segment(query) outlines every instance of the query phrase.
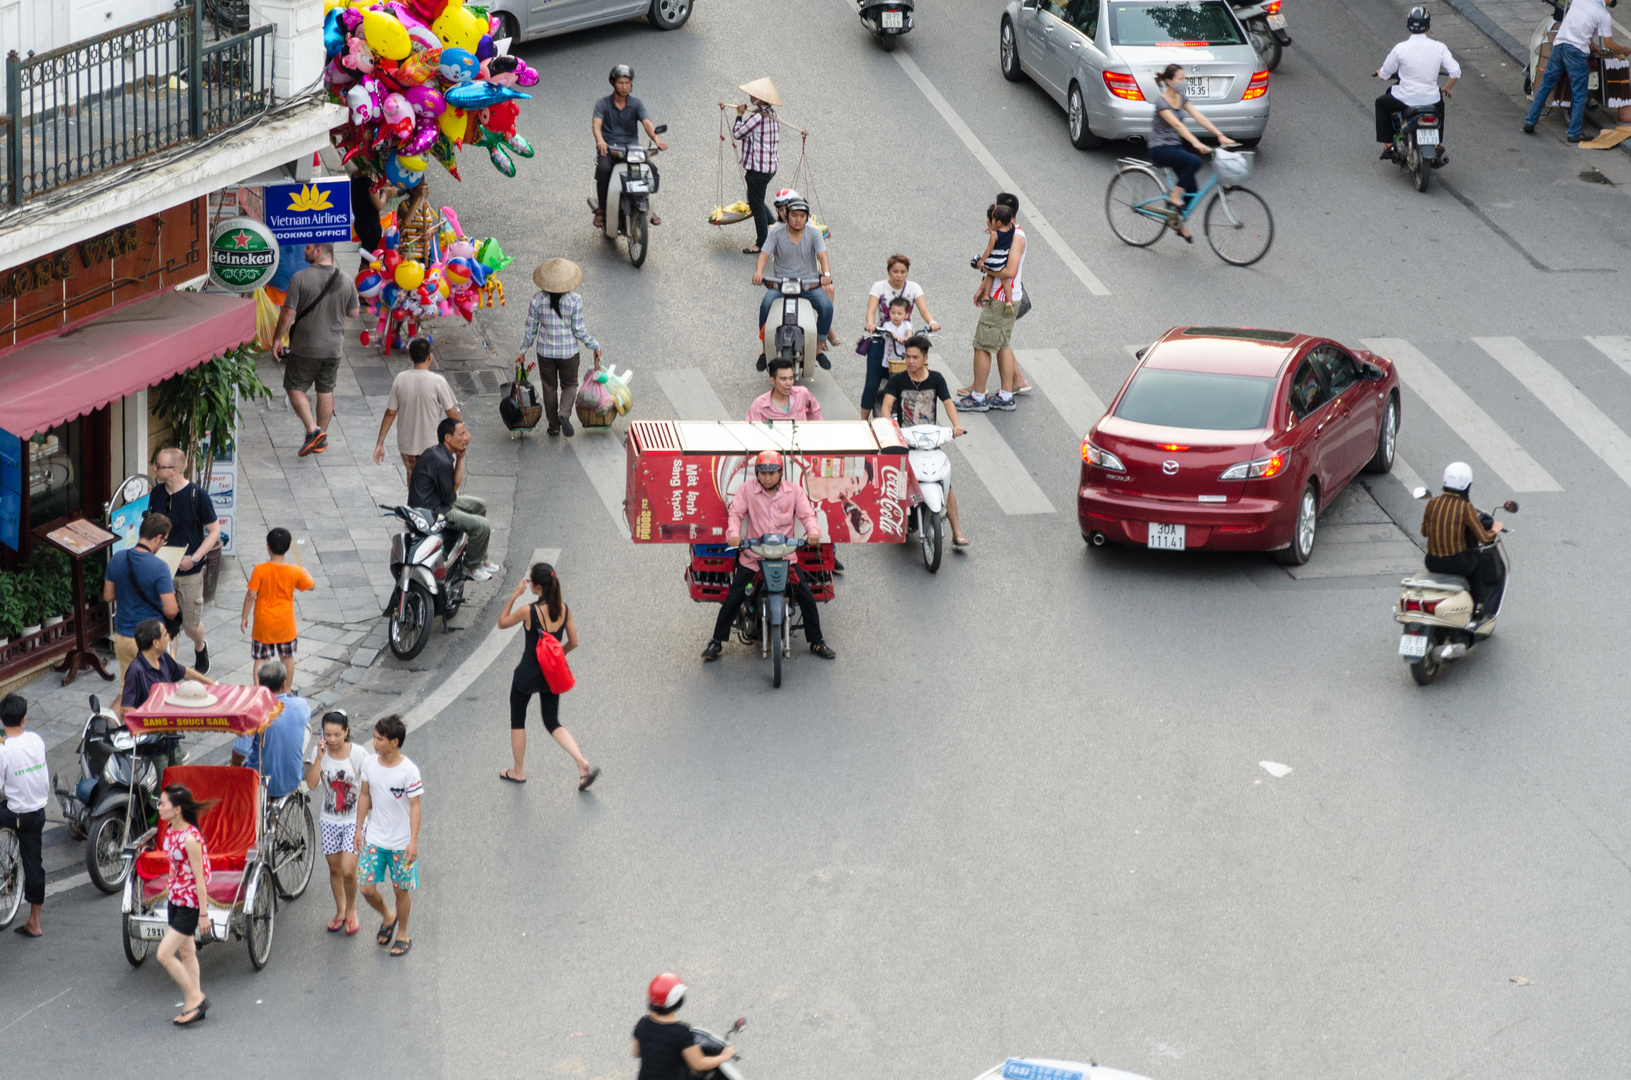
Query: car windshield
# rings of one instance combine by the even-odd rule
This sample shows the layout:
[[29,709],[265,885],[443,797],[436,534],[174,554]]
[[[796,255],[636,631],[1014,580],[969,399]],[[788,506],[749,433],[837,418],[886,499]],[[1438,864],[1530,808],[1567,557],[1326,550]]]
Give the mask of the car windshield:
[[1244,44],[1246,40],[1223,0],[1190,0],[1186,2],[1151,2],[1140,1],[1115,3],[1110,6],[1110,33],[1113,44],[1128,46],[1153,46],[1194,45],[1215,46]]
[[1275,379],[1263,377],[1146,368],[1138,372],[1122,398],[1114,415],[1130,421],[1172,428],[1231,431],[1261,429],[1266,425]]

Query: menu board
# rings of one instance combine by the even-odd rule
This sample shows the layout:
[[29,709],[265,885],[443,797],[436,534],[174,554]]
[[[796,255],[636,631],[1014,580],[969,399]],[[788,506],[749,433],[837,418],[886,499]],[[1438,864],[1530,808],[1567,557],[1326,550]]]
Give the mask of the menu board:
[[119,539],[116,535],[84,519],[77,519],[46,534],[47,539],[75,556],[83,556]]

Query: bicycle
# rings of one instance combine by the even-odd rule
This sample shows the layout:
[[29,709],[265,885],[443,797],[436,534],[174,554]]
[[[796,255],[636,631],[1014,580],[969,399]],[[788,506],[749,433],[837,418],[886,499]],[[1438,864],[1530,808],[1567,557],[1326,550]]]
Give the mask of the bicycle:
[[0,827],[0,931],[4,931],[14,920],[19,912],[23,896],[24,880],[20,840],[15,830],[9,827]]
[[1203,227],[1208,243],[1220,258],[1234,266],[1250,266],[1262,258],[1273,244],[1273,216],[1260,196],[1241,185],[1221,183],[1216,171],[1197,192],[1187,195],[1181,212],[1173,210],[1167,201],[1174,182],[1170,172],[1138,158],[1122,158],[1106,192],[1106,215],[1112,229],[1123,242],[1136,247],[1149,247],[1178,222],[1187,222],[1204,202]]
[[305,792],[298,791],[268,801],[268,824],[269,854],[267,861],[280,899],[296,900],[304,893],[310,881],[319,848],[315,827]]

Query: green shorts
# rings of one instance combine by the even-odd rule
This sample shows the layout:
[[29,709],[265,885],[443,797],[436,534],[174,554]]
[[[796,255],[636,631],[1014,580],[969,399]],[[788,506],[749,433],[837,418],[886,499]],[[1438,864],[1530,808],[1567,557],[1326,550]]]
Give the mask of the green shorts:
[[291,352],[284,355],[284,389],[305,393],[315,383],[316,392],[320,394],[332,394],[336,388],[338,370],[341,362],[340,358],[322,359],[295,355]]
[[1015,306],[999,299],[988,299],[983,306],[973,338],[973,349],[993,354],[1009,346],[1015,320]]
[[405,890],[417,889],[417,861],[408,866],[406,851],[382,849],[368,843],[359,860],[358,870],[360,883],[372,885],[382,883],[388,875],[393,886]]

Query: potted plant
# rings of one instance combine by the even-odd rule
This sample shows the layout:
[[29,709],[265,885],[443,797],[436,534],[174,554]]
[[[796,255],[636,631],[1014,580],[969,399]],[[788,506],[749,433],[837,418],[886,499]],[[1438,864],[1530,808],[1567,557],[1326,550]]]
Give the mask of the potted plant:
[[47,548],[36,552],[31,560],[31,569],[40,578],[42,599],[43,627],[48,628],[61,624],[72,609],[72,570],[68,557],[62,552],[54,548]]
[[23,614],[17,584],[19,575],[0,571],[0,649],[4,649],[10,641],[20,635]]
[[[188,473],[207,495],[216,454],[236,453],[235,435],[241,402],[272,398],[271,390],[259,380],[249,345],[245,344],[158,384],[154,394],[155,410],[169,418],[176,444],[187,453]],[[219,547],[207,555],[204,588],[206,600],[212,599],[219,574],[220,552]],[[200,459],[200,447],[206,443],[212,450]]]
[[21,609],[20,619],[25,624],[21,627],[20,636],[25,639],[41,632],[47,598],[46,587],[36,567],[32,566],[16,576],[16,590]]

